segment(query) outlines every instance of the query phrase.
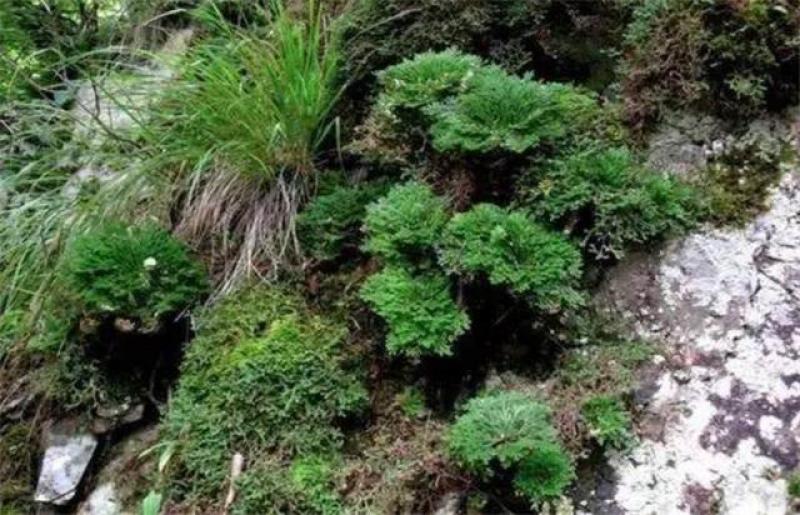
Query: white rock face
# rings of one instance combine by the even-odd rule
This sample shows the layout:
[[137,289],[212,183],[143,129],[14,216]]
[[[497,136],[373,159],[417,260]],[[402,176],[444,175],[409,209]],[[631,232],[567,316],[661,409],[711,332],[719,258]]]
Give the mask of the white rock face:
[[50,443],[45,452],[35,494],[34,500],[38,502],[60,505],[68,504],[73,498],[97,447],[98,441],[91,433],[71,434],[52,433],[49,438]]
[[786,483],[781,477],[800,463],[800,172],[787,173],[773,196],[772,208],[743,229],[710,230],[674,243],[657,258],[621,271],[610,282],[608,300],[619,310],[633,312],[638,332],[664,341],[671,356],[659,367],[645,411],[646,428],[641,444],[629,455],[613,456],[610,464],[615,473],[613,499],[607,499],[607,512],[643,515],[683,514],[780,515],[787,513]]
[[77,515],[118,515],[122,513],[122,509],[114,483],[109,482],[100,485],[90,494],[88,498],[79,509]]

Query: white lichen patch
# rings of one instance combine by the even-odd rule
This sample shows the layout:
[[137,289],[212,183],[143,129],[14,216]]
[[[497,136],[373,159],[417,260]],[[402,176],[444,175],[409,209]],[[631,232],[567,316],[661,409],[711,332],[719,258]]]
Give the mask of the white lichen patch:
[[[786,514],[788,508],[784,475],[800,463],[800,290],[800,179],[795,171],[786,175],[773,195],[770,210],[742,229],[706,230],[669,246],[649,273],[638,272],[638,281],[626,285],[648,291],[647,301],[631,304],[631,296],[616,295],[616,308],[634,312],[638,329],[644,335],[658,334],[675,357],[664,364],[646,408],[647,415],[665,421],[659,436],[643,435],[641,443],[632,453],[613,456],[610,464],[615,473],[614,511],[639,515],[716,513],[750,515]],[[627,279],[623,273],[609,291],[624,291]]]

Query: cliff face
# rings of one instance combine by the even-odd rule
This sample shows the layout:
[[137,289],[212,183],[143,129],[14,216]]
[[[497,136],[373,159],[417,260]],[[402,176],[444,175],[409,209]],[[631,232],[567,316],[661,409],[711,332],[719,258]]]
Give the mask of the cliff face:
[[[667,357],[656,362],[656,370],[638,394],[643,415],[639,429],[642,442],[628,455],[615,455],[610,461],[613,487],[594,512],[643,514],[671,514],[676,513],[779,514],[789,512],[785,477],[798,466],[800,443],[800,169],[795,165],[787,168],[772,196],[769,210],[741,229],[705,230],[672,243],[655,256],[633,257],[617,268],[600,297],[612,310],[628,314],[638,335],[662,341]],[[796,136],[800,120],[795,116],[792,129]]]

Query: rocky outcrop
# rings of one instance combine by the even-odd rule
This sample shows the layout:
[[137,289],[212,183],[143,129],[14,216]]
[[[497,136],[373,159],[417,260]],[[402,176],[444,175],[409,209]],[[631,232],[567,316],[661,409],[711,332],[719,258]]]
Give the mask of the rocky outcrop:
[[632,259],[617,268],[600,298],[614,312],[628,314],[639,335],[663,342],[667,357],[639,396],[643,417],[640,424],[641,444],[630,453],[613,456],[609,462],[614,472],[614,487],[592,513],[669,514],[712,514],[770,515],[788,513],[785,476],[800,464],[800,169],[786,173],[772,197],[771,208],[744,228],[725,230],[708,229],[667,246],[659,255]]
[[47,445],[42,462],[41,469],[34,498],[36,502],[58,505],[67,505],[73,500],[84,477],[98,445],[98,441],[91,433],[73,430],[68,427],[64,426],[50,430],[46,436]]

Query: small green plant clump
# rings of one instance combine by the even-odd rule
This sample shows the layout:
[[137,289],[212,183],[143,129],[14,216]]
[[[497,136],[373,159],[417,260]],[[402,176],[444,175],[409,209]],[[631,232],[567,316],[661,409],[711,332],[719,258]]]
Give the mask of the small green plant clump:
[[[382,89],[374,116],[384,121],[384,130],[403,135],[412,125],[430,133],[433,146],[438,152],[482,153],[503,152],[514,154],[529,153],[545,142],[552,144],[587,131],[600,113],[595,96],[571,85],[536,81],[529,76],[519,77],[508,73],[500,67],[486,64],[476,57],[451,50],[437,53],[425,53],[386,69],[381,75]],[[434,73],[435,69],[443,70],[442,74]]]
[[589,428],[590,433],[600,445],[621,449],[629,448],[632,442],[631,425],[631,417],[621,400],[615,397],[599,395],[589,399],[582,405],[582,414]]
[[578,250],[564,238],[536,224],[521,212],[510,212],[491,204],[478,204],[469,211],[455,215],[449,223],[442,240],[441,261],[449,271],[467,276],[485,273],[492,284],[506,286],[516,294],[531,296],[535,305],[544,308],[558,309],[580,304],[581,296],[577,291],[577,284],[582,274],[582,261]]
[[[176,449],[170,467],[169,483],[180,498],[212,503],[219,500],[229,461],[234,452],[241,452],[253,467],[261,460],[291,460],[311,453],[336,454],[343,438],[335,424],[338,419],[355,413],[365,404],[366,394],[357,376],[346,369],[341,345],[346,332],[339,324],[308,312],[302,301],[282,291],[265,287],[255,287],[228,298],[212,310],[201,322],[198,335],[187,354],[180,381],[165,421],[165,440]],[[260,494],[242,492],[244,499]]]
[[417,182],[412,182],[393,187],[386,195],[367,207],[367,214],[364,225],[367,238],[363,248],[368,252],[377,255],[389,263],[409,262],[430,253],[430,249],[438,242],[448,217],[444,200],[434,194],[428,186]]
[[449,49],[441,52],[424,52],[380,72],[378,76],[382,91],[378,104],[379,108],[393,112],[402,109],[419,111],[426,107],[446,99],[466,88],[466,81],[485,66],[481,59],[475,56],[464,54],[453,49]]
[[400,267],[388,267],[369,277],[361,289],[361,297],[388,323],[389,331],[386,342],[387,350],[392,354],[400,354],[411,357],[418,357],[422,355],[448,355],[452,353],[451,343],[469,328],[469,319],[467,315],[452,298],[450,290],[450,282],[447,277],[436,272],[415,274]]
[[534,187],[520,186],[520,205],[530,209],[538,219],[545,220],[556,227],[564,229],[581,239],[584,248],[597,258],[618,257],[624,254],[626,248],[682,232],[694,224],[699,214],[700,203],[694,190],[673,178],[648,170],[638,165],[630,151],[623,147],[591,147],[578,150],[566,156],[553,159],[534,172]]
[[259,464],[251,470],[247,470],[239,480],[237,486],[241,493],[232,511],[236,515],[247,515],[255,513],[275,515],[290,513],[302,513],[326,515],[338,514],[343,512],[342,502],[335,490],[334,479],[336,468],[340,464],[328,457],[316,455],[309,455],[297,458],[287,467],[279,462],[269,461]]
[[344,185],[337,186],[330,190],[315,197],[297,217],[298,236],[307,255],[319,261],[330,261],[340,256],[347,245],[357,243],[359,230],[366,214],[366,207],[387,192],[388,186],[383,182],[358,184],[352,186]]
[[77,236],[68,246],[64,260],[64,279],[80,302],[83,310],[88,316],[102,316],[111,315],[136,319],[150,324],[169,314],[176,314],[196,303],[207,290],[207,279],[201,266],[189,254],[188,249],[165,230],[155,225],[149,224],[128,226],[120,223],[109,223],[93,231]]
[[570,85],[537,82],[529,77],[512,76],[495,67],[481,69],[468,83],[463,93],[458,95],[450,102],[430,104],[428,110],[434,120],[430,130],[435,148],[441,152],[456,151],[485,153],[497,150],[521,153],[531,150],[544,141],[552,142],[562,138],[586,125],[591,116],[597,112],[596,99]]
[[575,477],[573,466],[568,455],[559,442],[556,431],[552,425],[549,409],[543,404],[519,392],[508,391],[487,393],[471,400],[465,405],[463,413],[454,423],[447,437],[448,450],[452,457],[464,468],[482,478],[489,479],[500,470],[512,473],[514,487],[533,504],[558,498]]

